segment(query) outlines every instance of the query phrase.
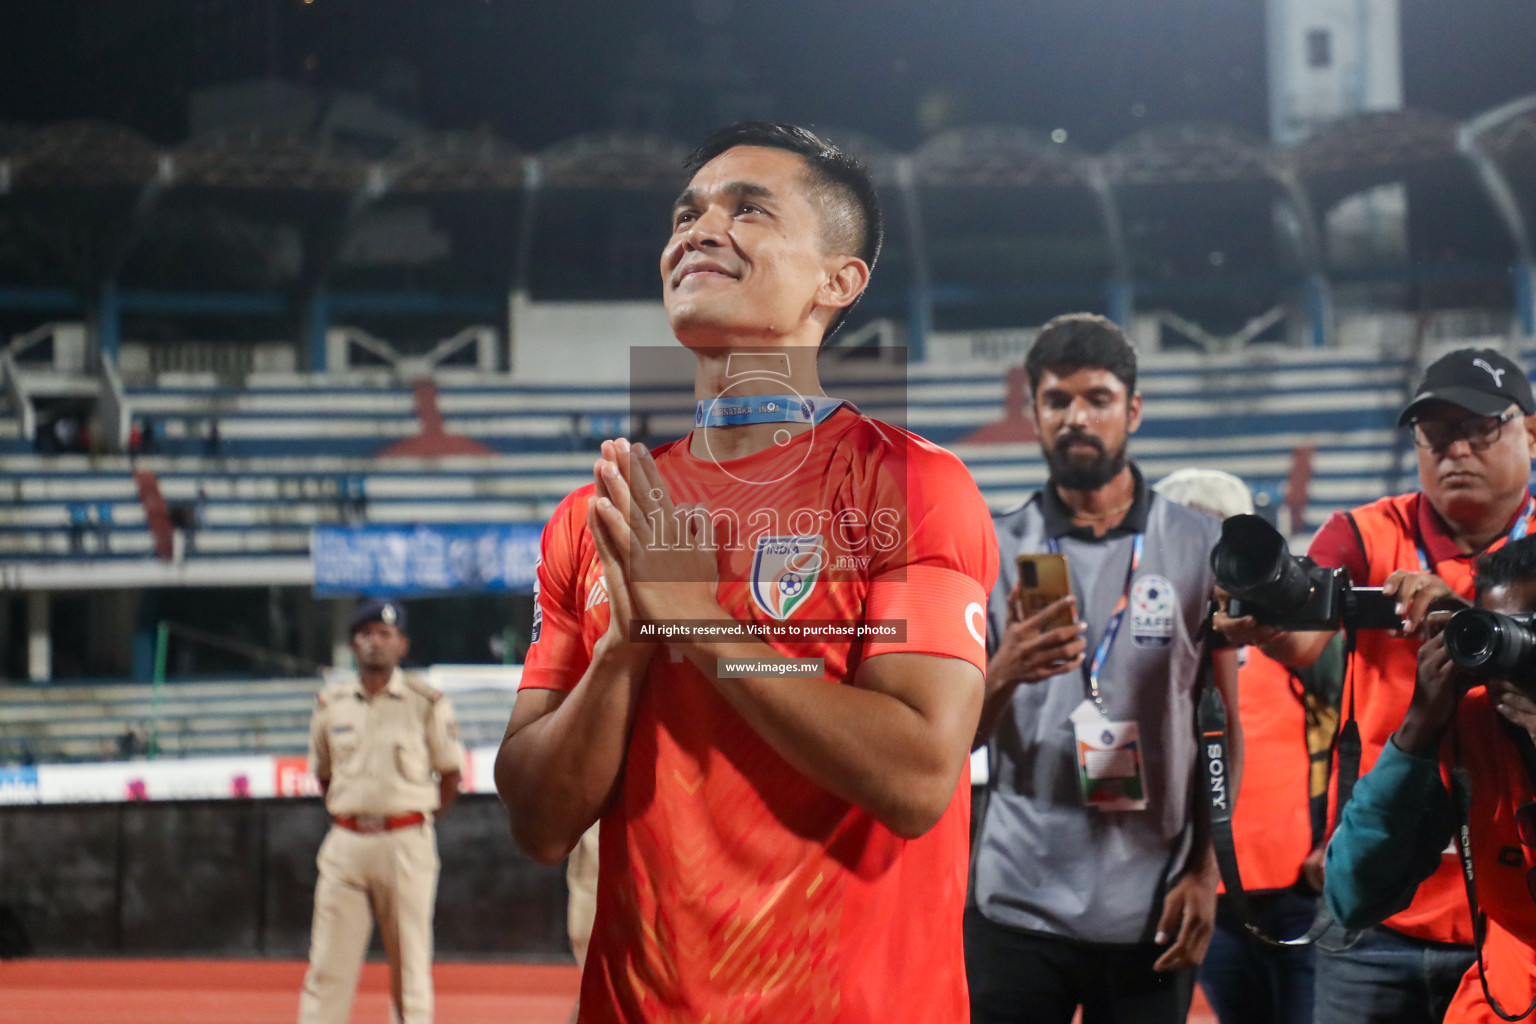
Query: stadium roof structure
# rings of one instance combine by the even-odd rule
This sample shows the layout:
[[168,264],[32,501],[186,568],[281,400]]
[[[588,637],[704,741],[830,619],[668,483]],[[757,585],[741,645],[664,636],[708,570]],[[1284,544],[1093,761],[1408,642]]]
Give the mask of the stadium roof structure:
[[1289,152],[1299,173],[1308,178],[1321,178],[1333,175],[1369,173],[1373,170],[1382,175],[1401,174],[1405,168],[1420,164],[1431,164],[1457,158],[1456,123],[1437,114],[1408,108],[1398,110],[1360,113],[1335,120],[1300,142]]
[[442,134],[410,140],[391,156],[394,191],[408,193],[425,193],[463,191],[494,191],[521,188],[526,182],[527,154],[496,137],[480,134]]
[[1536,169],[1536,96],[1528,103],[1522,103],[1519,109],[1511,111],[1505,118],[1490,123],[1485,132],[1487,149],[1507,166],[1522,166]]
[[[855,131],[825,132],[865,159],[902,211],[901,259],[913,288],[927,288],[944,245],[923,229],[972,230],[923,215],[925,202],[965,206],[964,191],[1038,190],[1057,193],[1075,213],[1053,213],[1060,199],[1028,204],[1044,210],[988,226],[983,212],[971,210],[969,224],[991,232],[995,249],[1006,231],[1035,231],[1038,239],[1078,237],[1074,267],[1086,273],[1095,265],[1128,288],[1132,278],[1190,273],[1205,256],[1227,254],[1226,272],[1276,276],[1298,270],[1320,279],[1326,272],[1321,214],[1352,195],[1389,183],[1428,180],[1450,188],[1457,201],[1478,195],[1508,236],[1515,259],[1531,262],[1536,219],[1536,96],[1499,107],[1461,123],[1414,108],[1361,114],[1339,119],[1293,147],[1278,147],[1220,124],[1174,124],[1137,132],[1101,153],[1090,153],[1032,129],[1001,124],[946,131],[906,154]],[[588,132],[532,153],[488,134],[422,132],[384,146],[335,134],[303,136],[266,129],[220,130],[165,149],[120,125],[73,121],[44,127],[0,126],[0,208],[25,209],[102,240],[91,248],[108,254],[84,264],[69,284],[89,290],[131,264],[127,258],[165,219],[194,217],[192,201],[210,209],[226,202],[249,217],[253,202],[295,211],[288,221],[306,245],[299,289],[321,289],[358,227],[388,202],[464,203],[497,194],[519,225],[505,245],[509,286],[529,281],[530,248],[553,231],[539,219],[576,216],[583,237],[613,233],[619,262],[643,248],[641,227],[678,185],[688,146],[674,139],[621,132]],[[1262,208],[1278,199],[1293,208],[1300,227],[1293,245],[1272,245]],[[579,212],[580,195],[643,193],[644,211],[627,212],[608,228],[622,202],[593,199],[602,212]],[[575,248],[553,257],[567,279],[591,271]],[[14,261],[39,234],[35,227],[9,246]],[[1007,264],[1018,274],[1040,264],[1035,255]],[[1221,221],[1246,218],[1245,238]],[[579,282],[561,295],[599,294]],[[472,220],[459,210],[457,231],[472,230]],[[218,246],[207,246],[203,260],[218,265]],[[371,287],[398,286],[380,277]]]
[[313,191],[349,193],[362,186],[371,165],[360,154],[314,139],[293,134],[255,130],[214,134],[193,139],[167,154],[170,164],[165,184],[220,189]]
[[1086,155],[1032,129],[1006,126],[980,126],[953,130],[936,136],[911,155],[913,183],[919,186],[953,188],[1007,187],[1014,188],[1081,186],[1087,184]]
[[1260,140],[1225,125],[1196,123],[1154,127],[1134,134],[1118,143],[1103,156],[1106,178],[1115,186],[1148,185],[1189,185],[1219,182],[1253,182],[1270,180],[1283,161],[1281,153]]
[[611,133],[584,133],[546,149],[538,158],[540,180],[549,187],[574,189],[635,190],[676,190],[680,185],[681,167],[690,149],[683,144],[658,137],[615,132]]
[[[381,158],[340,141],[257,129],[220,131],[161,149],[129,128],[100,122],[67,122],[42,127],[0,126],[1,191],[12,194],[37,189],[144,185],[157,178],[166,184],[238,189],[351,191],[364,185],[370,173],[388,175],[394,188],[411,192],[478,191],[528,187],[527,164],[538,164],[537,181],[551,188],[675,189],[688,145],[663,137],[617,132],[586,132],[532,154],[489,134],[417,134]],[[1333,122],[1293,147],[1277,147],[1221,124],[1162,125],[1129,136],[1102,154],[1093,155],[1030,128],[1002,125],[975,126],[944,132],[904,156],[866,134],[833,130],[826,133],[869,162],[879,177],[895,180],[895,165],[909,160],[916,184],[933,187],[1055,187],[1082,184],[1097,161],[1111,186],[1256,181],[1288,168],[1307,184],[1345,176],[1357,180],[1394,181],[1413,168],[1459,160],[1458,123],[1429,111],[1405,109],[1352,115]],[[1488,153],[1511,172],[1536,169],[1536,110],[1523,108],[1481,130]]]

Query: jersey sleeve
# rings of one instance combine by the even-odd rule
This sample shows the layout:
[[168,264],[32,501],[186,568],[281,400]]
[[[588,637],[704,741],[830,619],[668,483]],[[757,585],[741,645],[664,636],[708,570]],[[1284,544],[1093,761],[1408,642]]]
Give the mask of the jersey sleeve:
[[427,723],[426,740],[433,769],[440,774],[463,771],[463,753],[458,738],[458,728],[454,711],[449,699],[445,696],[434,702]]
[[582,596],[579,592],[583,532],[586,528],[586,510],[593,488],[587,487],[573,493],[561,502],[542,534],[539,563],[536,572],[533,619],[528,650],[519,687],[571,691],[585,672],[591,657],[583,642],[580,620]]
[[325,705],[318,703],[321,698],[317,698],[317,704],[312,714],[310,726],[307,768],[317,779],[324,780],[331,776],[331,762],[326,723]]
[[1318,565],[1328,568],[1344,568],[1352,581],[1356,586],[1368,584],[1369,568],[1359,538],[1343,512],[1335,512],[1324,524],[1312,540],[1308,553]]
[[998,573],[998,549],[990,512],[968,471],[952,454],[909,437],[905,460],[881,469],[881,505],[901,506],[901,541],[874,564],[865,612],[866,619],[902,620],[905,624],[905,639],[872,641],[865,650],[866,658],[888,653],[916,653],[965,660],[986,672],[987,600]]

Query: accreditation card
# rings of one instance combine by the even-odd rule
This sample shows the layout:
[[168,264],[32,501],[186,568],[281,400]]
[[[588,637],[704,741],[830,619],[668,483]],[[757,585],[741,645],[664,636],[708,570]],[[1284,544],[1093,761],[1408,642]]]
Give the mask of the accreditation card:
[[1084,701],[1071,717],[1076,739],[1078,777],[1084,805],[1103,811],[1137,811],[1146,809],[1147,805],[1142,749],[1137,722],[1131,721],[1110,721],[1101,714],[1091,701]]

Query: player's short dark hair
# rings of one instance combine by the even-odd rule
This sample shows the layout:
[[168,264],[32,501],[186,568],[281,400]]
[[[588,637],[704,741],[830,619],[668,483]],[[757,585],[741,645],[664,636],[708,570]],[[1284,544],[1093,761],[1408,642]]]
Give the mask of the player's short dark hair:
[[[873,271],[883,244],[884,224],[877,190],[866,165],[804,128],[795,125],[757,121],[742,121],[720,128],[709,135],[685,160],[684,169],[691,176],[718,155],[742,145],[781,149],[799,155],[804,160],[820,214],[823,243],[829,251],[858,256]],[[828,328],[826,337],[833,335],[851,310],[851,306],[841,310]]]
[[1493,588],[1525,582],[1536,583],[1536,536],[1528,536],[1507,543],[1498,549],[1480,557],[1474,564],[1474,583],[1476,595],[1480,597]]
[[1128,395],[1136,392],[1137,356],[1134,345],[1119,326],[1103,316],[1085,313],[1073,313],[1055,317],[1040,329],[1026,357],[1025,366],[1032,396],[1037,392],[1043,374],[1048,370],[1063,377],[1084,368],[1108,370],[1125,385]]

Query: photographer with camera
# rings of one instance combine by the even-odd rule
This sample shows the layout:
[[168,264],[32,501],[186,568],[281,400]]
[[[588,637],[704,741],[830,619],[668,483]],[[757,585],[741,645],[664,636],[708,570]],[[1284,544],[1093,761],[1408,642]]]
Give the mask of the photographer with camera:
[[[1358,772],[1370,771],[1410,706],[1425,619],[1432,606],[1471,598],[1473,558],[1525,535],[1531,526],[1532,502],[1528,489],[1532,453],[1536,448],[1536,402],[1522,369],[1496,351],[1462,349],[1431,363],[1398,424],[1412,430],[1422,491],[1386,498],[1331,518],[1315,537],[1308,552],[1320,567],[1344,569],[1355,586],[1378,586],[1396,599],[1401,630],[1361,629],[1348,661],[1343,709],[1358,729]],[[1454,854],[1448,850],[1406,907],[1343,948],[1319,944],[1315,1013],[1318,1024],[1354,1024],[1375,1021],[1438,1024],[1472,958],[1472,930]],[[1230,616],[1225,606],[1214,622],[1233,644],[1258,644],[1265,654],[1292,668],[1314,663],[1337,628],[1282,631],[1252,615]],[[1356,767],[1343,756],[1351,727],[1347,722],[1333,781],[1335,804],[1349,793]]]
[[[1291,937],[1306,933],[1316,917],[1318,896],[1322,889],[1321,796],[1315,821],[1311,791],[1311,733],[1316,709],[1336,709],[1343,654],[1337,650],[1306,669],[1290,670],[1251,648],[1239,651],[1238,696],[1244,748],[1243,782],[1231,810],[1232,851],[1245,893],[1241,898],[1220,889],[1214,935],[1198,978],[1220,1024],[1312,1024],[1316,950],[1310,945],[1274,944],[1249,931],[1250,919],[1266,936]],[[1187,467],[1168,475],[1153,488],[1156,493],[1220,520],[1254,514],[1253,494],[1240,478],[1219,470]]]
[[[1530,613],[1536,612],[1536,536],[1511,542],[1478,561],[1476,571],[1477,610],[1461,611],[1420,649],[1415,690],[1407,712],[1371,772],[1361,779],[1328,848],[1326,898],[1331,911],[1346,926],[1367,926],[1408,905],[1417,886],[1441,867],[1442,851],[1464,824],[1462,853],[1474,883],[1463,886],[1490,922],[1483,959],[1488,990],[1476,964],[1466,973],[1445,1020],[1452,1022],[1493,1022],[1500,1016],[1490,1003],[1490,995],[1515,1014],[1531,1003],[1536,983],[1536,915],[1532,885],[1536,883],[1536,809],[1531,768],[1536,767],[1536,638]],[[1448,791],[1444,772],[1454,780]]]

